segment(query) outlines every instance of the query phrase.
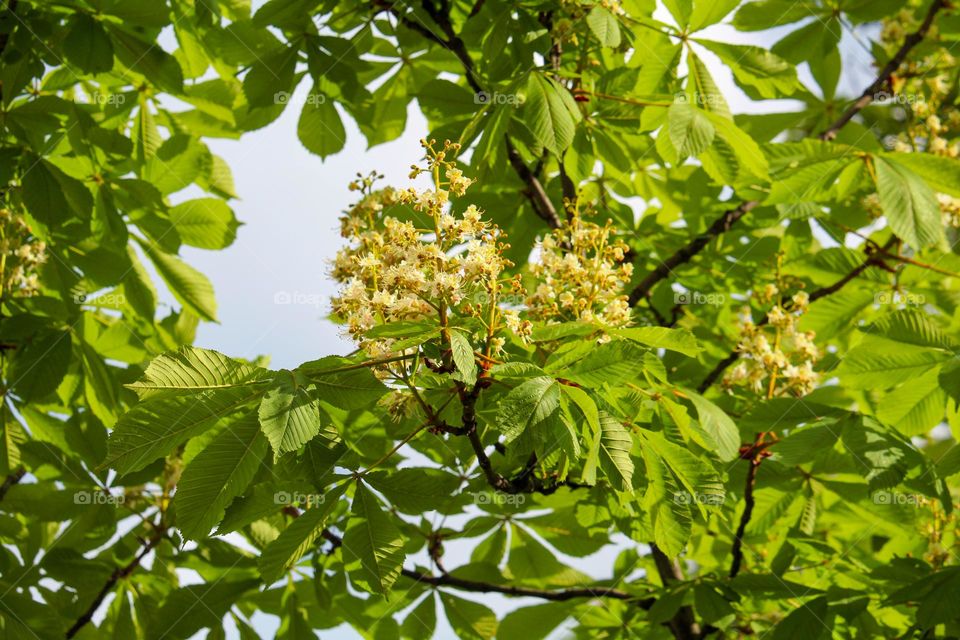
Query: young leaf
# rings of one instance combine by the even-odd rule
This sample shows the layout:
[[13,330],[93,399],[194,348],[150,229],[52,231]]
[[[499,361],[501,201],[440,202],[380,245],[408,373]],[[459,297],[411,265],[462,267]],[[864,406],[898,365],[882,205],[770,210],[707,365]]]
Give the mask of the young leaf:
[[525,118],[538,142],[555,155],[559,155],[572,143],[576,123],[580,118],[579,108],[567,90],[542,73],[534,72],[529,75],[527,87],[527,96],[524,108]]
[[259,417],[263,431],[269,441],[274,452],[275,459],[285,452],[295,451],[318,434],[321,428],[319,401],[308,387],[309,382],[299,374],[289,371],[280,371],[274,382],[274,386],[267,391],[262,400],[259,410]]
[[450,333],[450,338],[452,354],[455,366],[462,377],[463,382],[469,386],[475,385],[477,378],[477,369],[474,352],[468,338],[462,333],[453,329]]

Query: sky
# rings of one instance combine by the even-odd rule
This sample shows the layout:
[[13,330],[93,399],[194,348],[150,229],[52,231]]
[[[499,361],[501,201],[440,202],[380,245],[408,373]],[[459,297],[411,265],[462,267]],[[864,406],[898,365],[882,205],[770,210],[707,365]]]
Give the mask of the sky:
[[[329,263],[340,246],[338,218],[357,196],[346,188],[356,174],[376,170],[386,175],[386,184],[405,187],[410,164],[421,157],[419,139],[426,134],[426,124],[415,104],[410,105],[406,132],[397,140],[369,149],[363,136],[348,117],[343,118],[347,134],[345,149],[324,161],[303,149],[296,136],[297,119],[309,86],[304,81],[279,120],[236,141],[210,140],[211,151],[223,157],[232,169],[239,199],[230,203],[242,224],[234,244],[221,252],[183,248],[184,259],[212,279],[219,307],[219,324],[201,324],[195,344],[236,357],[269,356],[272,368],[290,368],[328,354],[344,354],[354,346],[340,335],[342,330],[324,318],[329,312],[329,299],[336,289],[329,275]],[[731,74],[708,51],[703,55],[734,113],[792,110],[791,101],[751,102],[732,82]],[[842,46],[846,62],[840,92],[847,95],[857,94],[869,81],[870,58],[858,42],[846,35]],[[757,34],[743,34],[720,24],[701,33],[703,37],[724,42],[769,46],[796,26]],[[570,564],[595,576],[594,567],[609,567],[622,546]],[[482,600],[501,614],[522,604],[536,602],[485,595]],[[467,559],[472,542],[451,545],[447,551],[448,564],[453,567]],[[277,620],[257,615],[256,629],[265,637],[272,637]],[[358,638],[355,631],[343,627],[322,634],[324,638]],[[808,86],[814,86],[805,68],[799,74]],[[453,637],[449,627],[442,627],[438,637]],[[656,17],[669,21],[662,8]],[[196,197],[200,194],[186,192],[183,197]]]

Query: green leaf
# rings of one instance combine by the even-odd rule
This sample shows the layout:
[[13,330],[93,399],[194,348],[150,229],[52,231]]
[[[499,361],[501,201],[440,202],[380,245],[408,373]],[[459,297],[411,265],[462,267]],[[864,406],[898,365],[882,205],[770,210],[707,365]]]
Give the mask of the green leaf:
[[460,478],[444,470],[417,467],[400,469],[393,471],[378,471],[365,476],[367,482],[387,498],[390,503],[402,512],[416,515],[439,508],[444,503],[452,500],[452,496],[461,483]]
[[837,370],[845,385],[852,389],[883,389],[899,385],[906,380],[911,380],[944,363],[951,357],[948,352],[934,349],[916,347],[875,338],[868,337],[863,343],[848,351]]
[[490,640],[497,632],[497,618],[493,611],[481,604],[454,596],[444,592],[440,592],[440,597],[448,620],[458,638],[465,640]]
[[527,87],[527,95],[524,107],[525,120],[539,143],[556,155],[560,155],[572,143],[576,124],[580,119],[579,108],[568,91],[543,73],[535,72],[529,75]]
[[278,373],[273,386],[264,395],[259,410],[259,416],[263,431],[269,440],[273,450],[275,459],[284,453],[296,450],[320,433],[321,423],[319,408],[319,401],[307,386],[309,382],[294,372],[284,370]]
[[[345,482],[324,494],[322,504],[305,510],[265,548],[259,559],[259,568],[265,582],[271,584],[277,581],[309,551],[314,547],[324,528],[327,519],[336,507],[347,486]],[[277,504],[278,512],[283,505]]]
[[617,19],[610,11],[599,5],[595,5],[591,11],[587,14],[587,23],[591,30],[603,46],[616,48],[620,45],[621,37],[619,26]]
[[143,171],[143,179],[149,182],[164,195],[170,194],[186,188],[203,175],[208,173],[212,164],[212,157],[208,148],[195,137],[183,134],[176,134],[164,141],[147,161]]
[[599,460],[601,466],[615,488],[624,491],[631,491],[633,482],[634,464],[630,455],[632,447],[632,439],[627,428],[614,417],[604,411],[600,411],[599,418],[601,427],[599,453]]
[[702,348],[695,337],[689,330],[650,326],[646,327],[633,327],[622,329],[616,329],[609,333],[655,349],[664,349],[677,352],[688,356],[695,357],[701,352]]
[[259,587],[259,580],[251,579],[238,581],[220,579],[207,584],[196,584],[174,590],[165,599],[151,620],[147,635],[150,640],[186,640],[205,628],[219,627],[222,619],[243,595]]
[[122,475],[144,468],[159,457],[166,455],[187,440],[205,431],[219,420],[237,411],[250,403],[257,395],[244,387],[204,392],[195,395],[160,397],[142,402],[120,417],[108,441],[108,453],[100,468],[112,468]]
[[428,592],[421,602],[407,616],[401,626],[402,637],[412,640],[419,640],[433,637],[435,632],[437,620],[436,605],[436,600],[433,592]]
[[357,366],[356,362],[335,356],[329,356],[324,358],[301,365],[298,370],[310,379],[316,389],[319,398],[338,408],[346,410],[365,409],[387,393],[388,389],[373,373],[368,367]]
[[87,15],[77,14],[71,19],[69,30],[63,42],[63,52],[68,61],[86,73],[93,74],[107,72],[112,69],[114,60],[113,47],[107,34],[99,22]]
[[342,150],[346,141],[346,134],[340,117],[335,106],[326,96],[315,89],[309,96],[299,118],[297,130],[298,138],[307,150],[324,158]]
[[558,383],[550,376],[539,376],[527,380],[510,391],[502,400],[497,415],[497,426],[504,435],[507,442],[513,441],[526,431],[531,430],[541,424],[554,414],[559,407],[560,392]]
[[290,100],[294,85],[299,48],[294,46],[289,47],[285,46],[278,52],[256,58],[243,81],[243,91],[251,107],[272,107],[285,104]]
[[232,359],[216,351],[183,345],[178,351],[165,353],[152,360],[139,381],[125,386],[136,391],[141,399],[146,399],[164,395],[194,394],[199,391],[203,391],[253,385],[265,382],[266,370]]
[[64,331],[43,331],[29,340],[20,348],[13,353],[8,374],[7,384],[22,398],[27,401],[36,400],[56,390],[67,373],[71,360],[72,349],[70,333]]
[[234,498],[242,493],[256,474],[267,451],[267,442],[260,430],[259,422],[256,415],[251,413],[230,424],[191,461],[181,476],[173,503],[176,513],[176,522],[184,537],[191,539],[202,539],[222,520],[226,508]]
[[477,368],[475,358],[474,350],[467,337],[462,333],[455,330],[451,330],[450,335],[451,349],[454,363],[464,383],[470,386],[475,385],[477,378]]
[[739,5],[742,0],[694,0],[692,13],[690,19],[690,32],[696,32],[708,26],[718,23]]
[[172,254],[166,252],[156,245],[137,239],[140,245],[176,299],[188,309],[199,317],[216,323],[216,303],[212,284],[204,275]]
[[943,241],[943,230],[939,205],[933,191],[914,173],[902,165],[887,159],[874,158],[877,190],[884,213],[892,230],[912,247],[919,249],[931,245],[937,245]]
[[769,51],[759,47],[747,45],[737,45],[698,39],[696,42],[716,54],[732,71],[738,82],[753,88],[764,98],[783,98],[791,95],[801,88],[797,78],[796,70],[790,63]]
[[205,249],[224,249],[234,242],[239,224],[230,208],[223,200],[216,198],[200,198],[187,201],[171,208],[169,212],[169,217],[181,240],[188,245]]
[[772,635],[772,640],[817,640],[832,636],[832,617],[828,615],[827,601],[826,597],[819,597],[805,603],[791,612],[777,624]]
[[374,494],[360,482],[353,500],[352,517],[343,538],[343,557],[353,583],[368,592],[381,594],[387,592],[399,576],[404,558],[403,537],[389,515],[382,508]]
[[960,197],[960,160],[928,153],[890,153],[884,155],[923,179],[933,190],[956,197]]
[[939,367],[917,377],[912,378],[906,383],[886,395],[880,405],[876,415],[881,421],[894,427],[906,436],[916,436],[924,434],[942,421],[946,410],[947,395],[939,383]]
[[708,399],[690,390],[683,391],[696,408],[700,424],[704,431],[709,435],[715,446],[717,455],[722,461],[733,461],[738,455],[740,444],[740,437],[738,428],[731,418],[721,409]]
[[703,111],[686,102],[676,102],[668,108],[668,122],[667,127],[669,139],[676,151],[680,161],[690,156],[697,156],[704,152],[714,139],[715,133],[714,127]]
[[548,371],[588,387],[598,387],[620,380],[634,380],[641,376],[644,370],[643,356],[645,351],[627,340],[606,342],[591,349],[586,356],[566,366],[552,365],[548,367]]
[[142,75],[148,82],[165,91],[176,94],[182,91],[183,83],[183,73],[176,59],[161,48],[130,33],[124,28],[107,23],[107,27],[113,42],[115,54],[121,63],[128,68]]

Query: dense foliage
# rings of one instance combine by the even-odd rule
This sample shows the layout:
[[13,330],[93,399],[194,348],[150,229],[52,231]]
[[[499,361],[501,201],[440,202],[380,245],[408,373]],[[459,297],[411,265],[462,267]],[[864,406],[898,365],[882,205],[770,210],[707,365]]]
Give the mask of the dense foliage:
[[[0,17],[0,390],[0,540],[0,626],[6,638],[121,638],[258,637],[250,619],[258,612],[280,617],[279,638],[300,638],[345,624],[369,638],[544,638],[558,629],[579,637],[960,638],[960,563],[957,519],[960,423],[960,123],[959,18],[948,1],[648,0],[417,0],[270,0],[253,12],[246,0],[5,0]],[[385,185],[376,174],[357,177],[356,204],[340,217],[344,246],[330,269],[341,288],[330,309],[358,349],[344,357],[304,353],[304,365],[280,371],[191,345],[198,322],[217,320],[211,283],[177,255],[182,246],[223,250],[236,236],[231,173],[203,142],[265,127],[287,109],[299,109],[298,137],[307,150],[325,158],[344,148],[344,117],[354,121],[371,146],[399,137],[414,103],[431,128],[406,184]],[[713,77],[720,70],[754,101],[789,99],[763,115],[734,114]],[[845,32],[873,59],[862,94],[838,95],[841,70],[864,64],[839,44]],[[702,35],[721,22],[742,33],[780,28],[771,50]],[[498,620],[486,593],[522,599]],[[169,290],[178,308],[158,306],[157,283]],[[569,565],[590,557],[591,576]]]

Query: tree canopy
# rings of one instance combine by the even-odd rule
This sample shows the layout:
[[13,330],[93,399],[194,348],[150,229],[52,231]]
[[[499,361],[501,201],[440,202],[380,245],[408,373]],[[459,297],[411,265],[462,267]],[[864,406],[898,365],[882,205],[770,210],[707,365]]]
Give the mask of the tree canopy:
[[[0,628],[5,638],[256,638],[264,615],[279,618],[278,638],[310,638],[351,628],[364,638],[709,638],[960,638],[960,529],[954,509],[960,490],[960,109],[960,17],[949,0],[596,0],[373,0],[111,0],[2,0],[0,25]],[[339,288],[329,315],[357,345],[349,354],[304,353],[302,365],[282,370],[194,345],[198,323],[218,321],[212,284],[179,255],[183,247],[226,250],[240,227],[230,204],[244,189],[206,143],[267,127],[288,109],[298,110],[297,136],[305,149],[325,159],[341,151],[351,122],[371,147],[400,137],[412,107],[422,112],[429,130],[405,184],[387,184],[374,172],[349,184],[356,203],[338,215],[344,244],[329,269]]]

